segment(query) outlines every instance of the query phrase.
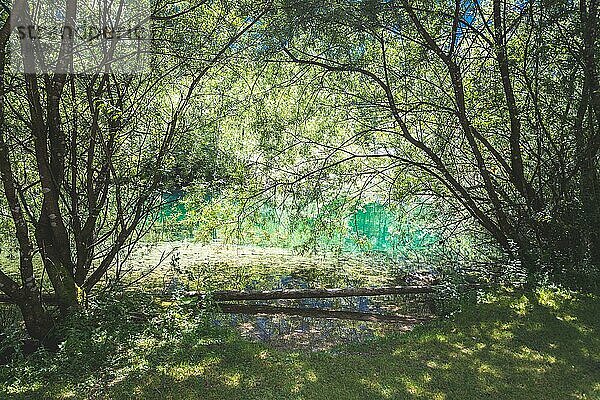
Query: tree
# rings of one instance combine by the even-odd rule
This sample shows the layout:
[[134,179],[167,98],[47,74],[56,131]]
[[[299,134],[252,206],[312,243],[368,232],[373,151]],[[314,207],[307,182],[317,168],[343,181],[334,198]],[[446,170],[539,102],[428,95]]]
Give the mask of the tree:
[[[457,205],[484,229],[504,251],[523,262],[534,281],[541,274],[550,274],[554,279],[571,280],[590,273],[597,273],[600,266],[598,232],[600,209],[598,163],[600,134],[597,104],[597,2],[581,0],[578,5],[540,2],[509,2],[501,0],[454,2],[395,0],[382,2],[373,0],[330,2],[314,1],[282,1],[277,3],[278,17],[269,28],[278,62],[286,61],[323,71],[334,76],[328,81],[383,119],[372,118],[364,132],[352,141],[319,144],[329,147],[332,155],[368,158],[389,157],[407,172],[439,182],[432,192]],[[379,132],[374,146],[366,151],[357,144],[363,135]],[[375,150],[394,147],[383,155]]]
[[[0,167],[4,198],[9,209],[20,256],[17,277],[4,266],[0,266],[0,289],[20,307],[29,335],[50,346],[57,344],[53,329],[57,321],[84,304],[86,297],[105,275],[121,250],[137,242],[152,222],[174,162],[170,154],[179,137],[189,131],[186,115],[203,80],[215,66],[235,50],[234,45],[268,9],[268,4],[256,4],[247,9],[244,3],[234,7],[227,2],[200,1],[195,4],[158,3],[147,17],[136,21],[130,31],[150,26],[153,39],[150,43],[153,68],[123,72],[117,69],[119,57],[134,61],[140,52],[119,52],[114,42],[106,41],[96,65],[91,56],[82,60],[87,68],[82,73],[75,58],[77,42],[70,33],[77,27],[77,18],[85,15],[85,1],[68,0],[62,10],[61,36],[55,51],[38,45],[37,38],[24,28],[35,26],[33,5],[26,0],[18,0],[10,12],[4,10],[0,41]],[[58,316],[42,302],[43,280],[47,274],[51,289],[59,308]],[[10,35],[19,34],[20,57],[8,58]],[[197,58],[182,54],[182,50],[195,54]],[[21,68],[22,74],[13,73],[15,68]],[[116,25],[110,28],[116,32],[120,28]],[[122,10],[129,5],[121,2]]]

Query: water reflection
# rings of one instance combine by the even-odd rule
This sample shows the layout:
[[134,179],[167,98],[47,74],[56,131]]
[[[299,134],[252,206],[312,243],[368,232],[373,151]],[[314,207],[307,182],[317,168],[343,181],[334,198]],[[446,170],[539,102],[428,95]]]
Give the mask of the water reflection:
[[[409,294],[366,297],[364,296],[342,298],[254,301],[245,302],[241,305],[231,303],[224,307],[229,313],[218,314],[215,324],[233,326],[245,337],[251,340],[264,342],[278,348],[296,348],[316,351],[328,349],[341,344],[362,342],[394,332],[403,332],[411,329],[422,319],[433,317],[433,297],[428,294]],[[315,287],[315,283],[306,281],[296,276],[282,276],[272,289],[286,289]],[[246,290],[257,290],[251,281],[247,286]],[[235,312],[238,307],[242,307],[241,312]],[[265,287],[262,281],[260,288]],[[364,318],[368,321],[357,320]],[[415,317],[406,318],[401,316]]]
[[356,321],[348,320],[317,318],[282,315],[274,315],[266,316],[260,315],[234,314],[228,315],[224,314],[218,317],[218,323],[236,327],[245,338],[252,340],[265,342],[275,347],[292,349],[299,348],[315,351],[329,349],[337,345],[349,343],[362,342],[393,332],[402,332],[414,328],[413,324]]

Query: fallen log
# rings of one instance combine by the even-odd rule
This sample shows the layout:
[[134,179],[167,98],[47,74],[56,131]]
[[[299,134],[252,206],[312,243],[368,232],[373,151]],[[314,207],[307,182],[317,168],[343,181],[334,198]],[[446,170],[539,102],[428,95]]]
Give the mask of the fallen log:
[[416,317],[412,316],[349,311],[309,308],[285,307],[273,306],[223,303],[219,303],[218,307],[221,312],[231,314],[270,315],[282,315],[330,319],[337,319],[374,322],[401,323],[411,325],[431,320],[431,317]]
[[[284,289],[260,291],[226,291],[202,292],[192,291],[184,293],[184,297],[191,297],[210,298],[215,301],[273,300],[282,299],[332,298],[341,297],[371,296],[388,295],[415,294],[431,294],[439,292],[445,286],[437,285],[422,285],[418,286],[402,286],[380,287],[348,288],[325,289],[321,288],[313,289]],[[490,287],[490,285],[472,284],[470,285],[458,285],[458,287],[465,289],[474,289]],[[56,304],[56,297],[44,294],[42,298],[43,302],[49,304]],[[0,303],[15,303],[8,296],[0,295]],[[156,294],[157,297],[172,298],[173,294]]]
[[[321,289],[285,289],[261,291],[216,291],[208,294],[213,301],[263,300],[292,299],[321,298],[349,297],[362,296],[394,295],[399,294],[424,294],[437,292],[440,288],[439,286],[395,286],[391,287],[377,287],[355,288]],[[208,295],[202,292],[188,292],[186,296],[193,297],[205,297]]]

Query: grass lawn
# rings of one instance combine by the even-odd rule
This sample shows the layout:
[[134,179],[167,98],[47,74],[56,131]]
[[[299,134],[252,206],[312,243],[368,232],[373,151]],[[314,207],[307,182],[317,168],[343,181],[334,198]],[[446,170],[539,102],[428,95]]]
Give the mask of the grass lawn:
[[342,399],[600,399],[600,299],[596,296],[540,289],[537,294],[504,293],[485,296],[478,304],[469,306],[449,320],[442,320],[419,327],[412,332],[388,337],[364,344],[340,347],[332,351],[316,353],[274,350],[264,345],[247,342],[232,332],[208,328],[178,312],[173,312],[158,322],[137,324],[134,328],[120,317],[119,310],[108,307],[103,314],[104,321],[96,321],[93,328],[84,328],[86,321],[82,320],[80,330],[75,322],[72,335],[58,354],[39,353],[25,359],[19,359],[0,369],[0,399],[40,399],[63,398],[92,399]]

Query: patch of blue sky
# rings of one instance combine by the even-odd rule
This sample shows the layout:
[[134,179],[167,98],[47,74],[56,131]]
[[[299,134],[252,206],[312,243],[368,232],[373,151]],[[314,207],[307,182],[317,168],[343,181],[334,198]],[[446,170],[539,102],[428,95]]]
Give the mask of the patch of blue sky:
[[357,61],[363,58],[366,52],[366,48],[364,43],[360,43],[359,45],[354,48],[350,55],[351,61]]
[[467,32],[474,23],[476,19],[477,9],[479,4],[478,1],[480,0],[464,0],[461,6],[462,14],[458,25],[457,30],[455,41],[455,46],[459,44],[462,39]]
[[520,11],[521,11],[526,7],[530,0],[515,0],[515,7]]

